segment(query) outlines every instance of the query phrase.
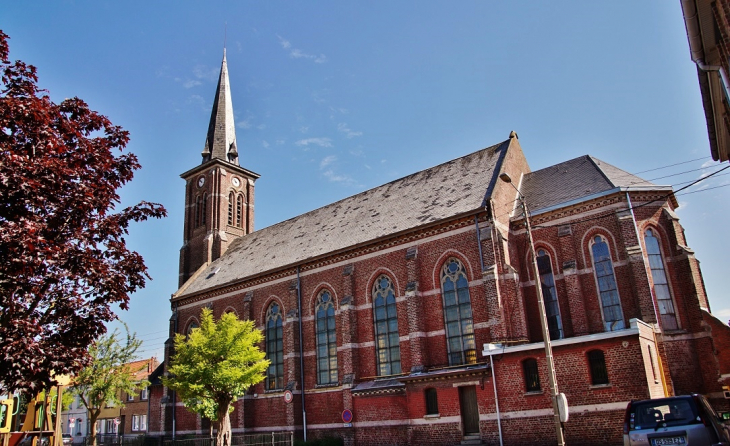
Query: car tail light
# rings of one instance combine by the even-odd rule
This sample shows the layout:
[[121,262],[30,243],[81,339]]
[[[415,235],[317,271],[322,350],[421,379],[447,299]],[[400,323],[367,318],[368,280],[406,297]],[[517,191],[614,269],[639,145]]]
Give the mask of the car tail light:
[[633,401],[630,401],[627,406],[627,408],[625,412],[624,424],[623,429],[623,433],[627,435],[629,432],[629,425],[631,408]]
[[711,426],[711,423],[706,414],[702,405],[702,403],[696,395],[693,395],[693,399],[695,403],[696,409],[701,422],[706,426]]

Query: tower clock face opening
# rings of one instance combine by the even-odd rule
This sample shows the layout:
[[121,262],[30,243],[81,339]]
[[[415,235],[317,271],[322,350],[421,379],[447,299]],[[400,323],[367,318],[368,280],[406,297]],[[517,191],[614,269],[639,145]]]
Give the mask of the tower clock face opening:
[[241,184],[239,179],[235,177],[232,179],[232,183],[234,187],[239,187],[240,185]]
[[198,187],[202,187],[204,185],[205,181],[205,177],[201,176],[198,180],[197,183]]

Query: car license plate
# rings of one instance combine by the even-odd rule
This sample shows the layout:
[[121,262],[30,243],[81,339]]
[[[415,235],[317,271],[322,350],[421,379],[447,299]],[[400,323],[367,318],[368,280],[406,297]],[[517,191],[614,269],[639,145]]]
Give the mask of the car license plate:
[[651,445],[654,446],[677,445],[682,445],[686,444],[686,437],[682,436],[676,436],[672,437],[653,438],[651,441]]

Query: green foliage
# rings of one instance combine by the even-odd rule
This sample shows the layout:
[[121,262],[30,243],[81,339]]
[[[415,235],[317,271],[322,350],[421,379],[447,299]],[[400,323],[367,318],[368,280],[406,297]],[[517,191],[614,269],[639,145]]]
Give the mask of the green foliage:
[[143,342],[137,339],[134,333],[130,334],[127,328],[126,339],[121,339],[117,330],[110,334],[102,337],[89,347],[88,352],[93,361],[79,373],[74,380],[72,391],[74,395],[78,395],[89,413],[89,420],[95,440],[96,421],[104,405],[123,407],[122,393],[135,395],[141,389],[149,385],[148,380],[135,381],[132,374],[137,370],[130,370],[128,364],[136,359],[136,352]]
[[266,354],[257,347],[263,339],[263,334],[256,329],[253,321],[240,321],[234,313],[225,313],[218,322],[214,321],[211,311],[203,308],[201,315],[201,323],[199,328],[193,329],[188,337],[178,334],[175,339],[176,352],[171,361],[169,378],[163,378],[163,383],[177,392],[186,407],[214,421],[220,421],[219,414],[224,410],[233,411],[231,404],[244,394],[249,387],[263,380],[269,361],[264,359]]

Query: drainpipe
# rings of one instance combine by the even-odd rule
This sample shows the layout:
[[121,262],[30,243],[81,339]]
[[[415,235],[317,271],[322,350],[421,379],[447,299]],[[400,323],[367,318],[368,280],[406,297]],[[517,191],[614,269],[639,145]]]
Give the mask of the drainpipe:
[[488,346],[490,361],[490,367],[492,374],[492,378],[494,390],[496,411],[500,444],[500,446],[503,446],[503,440],[501,424],[501,419],[499,406],[497,389],[496,380],[496,375],[494,367],[493,359],[493,355],[492,351],[497,349],[498,345],[493,344],[489,342]]
[[481,270],[483,273],[484,271],[484,262],[481,242],[481,238],[479,224],[478,217],[479,216],[475,215],[475,223],[476,229],[477,243],[478,247]]
[[299,345],[300,367],[301,397],[303,428],[303,433],[304,441],[307,442],[307,426],[305,404],[304,366],[303,355],[303,340],[302,330],[303,321],[301,288],[300,267],[297,266],[297,295],[298,303],[299,325]]
[[[176,393],[173,389],[172,394],[172,440],[174,441],[176,438]],[[174,309],[175,313],[174,328],[174,333],[177,334],[178,332],[178,323],[177,306],[176,304]],[[173,346],[174,349],[174,343]]]
[[681,5],[690,48],[691,58],[700,70],[706,72],[718,72],[726,99],[730,104],[730,92],[728,89],[730,85],[726,71],[722,66],[705,64],[703,57],[704,53],[698,15],[695,0],[682,0]]

